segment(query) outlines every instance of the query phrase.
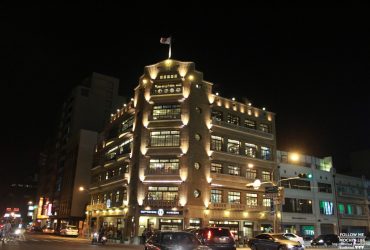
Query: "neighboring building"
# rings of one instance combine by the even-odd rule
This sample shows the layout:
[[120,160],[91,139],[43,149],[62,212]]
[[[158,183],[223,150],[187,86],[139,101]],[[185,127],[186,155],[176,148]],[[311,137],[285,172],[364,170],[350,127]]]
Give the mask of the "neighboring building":
[[119,106],[123,104],[123,98],[118,96],[119,80],[113,77],[103,75],[94,72],[91,77],[87,78],[82,84],[74,88],[64,103],[61,113],[59,124],[56,130],[55,140],[50,143],[48,148],[42,156],[41,167],[40,173],[42,173],[39,190],[37,218],[40,224],[55,227],[59,227],[63,224],[73,224],[82,227],[82,222],[85,216],[85,208],[87,204],[88,197],[87,192],[78,193],[79,186],[88,186],[90,182],[90,170],[93,158],[93,154],[97,140],[97,133],[101,131],[110,118],[111,113]]
[[167,60],[146,67],[135,90],[135,98],[115,114],[102,134],[96,150],[95,161],[92,167],[91,200],[87,210],[92,231],[105,224],[112,232],[112,238],[127,238],[141,235],[142,231],[148,227],[167,230],[210,225],[229,227],[236,235],[251,236],[262,231],[272,230],[273,218],[270,212],[271,200],[264,198],[262,191],[246,187],[246,184],[252,182],[257,178],[267,181],[272,181],[272,173],[276,168],[275,115],[270,112],[254,107],[249,102],[243,103],[221,97],[217,94],[212,93],[212,83],[203,80],[203,74],[195,70],[194,63]]
[[368,219],[369,215],[368,204],[368,198],[366,190],[366,182],[364,178],[353,177],[347,175],[335,174],[335,183],[336,187],[338,208],[339,218],[339,232],[346,233],[367,233],[369,230],[369,223]]
[[[283,232],[291,232],[306,237],[312,237],[315,235],[337,233],[338,221],[335,207],[336,207],[333,177],[334,170],[332,166],[332,161],[331,157],[320,158],[304,155],[299,155],[291,152],[277,151],[277,160],[279,165],[280,185],[284,187],[284,203],[282,207],[281,227]],[[293,179],[302,173],[313,176],[311,178],[303,179]],[[289,180],[283,181],[288,178],[294,178]]]
[[[32,211],[33,210],[29,210],[29,206],[32,206],[32,209],[35,201],[36,188],[37,184],[37,175],[34,174],[30,174],[21,181],[17,183],[13,183],[7,187],[6,194],[1,198],[5,201],[6,207],[6,211],[8,215],[17,214],[17,218],[21,220],[22,222],[27,224],[32,221],[33,217]],[[4,211],[0,211],[0,217],[3,216]],[[7,218],[11,218],[11,216]]]

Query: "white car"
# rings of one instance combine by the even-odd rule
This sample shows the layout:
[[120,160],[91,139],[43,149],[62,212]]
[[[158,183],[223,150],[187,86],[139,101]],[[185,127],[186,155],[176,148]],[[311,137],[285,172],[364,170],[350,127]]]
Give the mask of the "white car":
[[67,236],[76,236],[76,238],[79,234],[78,235],[78,230],[76,226],[72,225],[68,225],[64,227],[60,230],[60,235]]
[[303,248],[305,245],[303,237],[301,237],[293,233],[282,233],[283,235],[284,236],[290,240],[298,242],[302,245]]

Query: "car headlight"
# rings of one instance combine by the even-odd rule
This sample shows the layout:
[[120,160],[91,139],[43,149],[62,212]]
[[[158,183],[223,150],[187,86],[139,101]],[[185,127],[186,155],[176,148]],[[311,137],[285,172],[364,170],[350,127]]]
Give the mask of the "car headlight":
[[16,229],[15,232],[16,236],[17,235],[21,234],[21,230],[20,229]]
[[98,236],[98,233],[94,233],[93,236],[96,237]]
[[295,246],[291,244],[287,244],[286,247],[289,249],[294,247]]
[[321,239],[317,242],[322,243],[325,241]]

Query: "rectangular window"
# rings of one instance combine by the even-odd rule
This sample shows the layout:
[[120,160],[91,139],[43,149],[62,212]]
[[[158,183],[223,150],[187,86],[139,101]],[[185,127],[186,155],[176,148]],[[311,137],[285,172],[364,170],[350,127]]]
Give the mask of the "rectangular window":
[[240,176],[240,168],[239,166],[235,166],[229,165],[228,168],[228,174],[231,175]]
[[237,154],[239,154],[240,145],[240,141],[228,139],[227,150],[228,153]]
[[246,169],[246,178],[249,179],[253,179],[253,180],[257,178],[257,170],[255,169]]
[[362,206],[356,205],[356,215],[363,215],[363,211]]
[[256,193],[246,193],[246,205],[249,206],[257,206],[258,204],[258,197]]
[[267,147],[261,146],[261,159],[267,160],[271,160],[272,159],[271,154],[271,148]]
[[120,131],[121,133],[126,132],[132,129],[134,120],[134,116],[130,116],[121,123]]
[[301,213],[305,213],[312,214],[312,202],[311,200],[303,199],[289,198],[285,198],[285,203],[283,206],[283,212]]
[[256,122],[252,120],[246,119],[245,120],[244,124],[245,126],[246,127],[252,129],[256,129]]
[[211,191],[211,203],[222,203],[222,192],[221,190],[213,189]]
[[211,150],[218,151],[222,151],[223,142],[223,138],[219,136],[216,136],[212,135],[211,138]]
[[257,145],[249,143],[245,143],[245,155],[249,157],[256,158],[258,149]]
[[266,207],[271,207],[271,199],[264,198],[263,201],[263,206]]
[[149,169],[154,170],[152,171],[170,172],[174,170],[178,170],[179,168],[179,159],[175,158],[173,159],[150,159]]
[[340,203],[339,202],[338,207],[339,214],[344,214],[345,213],[345,209],[344,204]]
[[222,164],[216,163],[211,163],[211,172],[216,173],[222,173]]
[[240,192],[228,192],[228,203],[236,203],[240,204]]
[[268,124],[264,124],[263,123],[259,124],[259,130],[264,132],[268,133],[272,132],[270,130],[270,126]]
[[282,178],[280,179],[285,181],[281,181],[281,185],[286,188],[295,189],[306,190],[310,191],[311,190],[310,181],[308,181],[299,179],[283,180],[287,178],[288,177],[280,177]]
[[175,200],[178,196],[178,187],[158,186],[149,186],[148,189],[148,199],[151,200],[166,200],[170,201]]
[[183,92],[183,88],[182,83],[169,83],[165,84],[154,84],[153,89],[152,87],[151,94],[154,95],[163,95],[176,94],[180,94]]
[[160,131],[154,131],[150,132],[150,146],[157,147],[167,147],[180,146],[180,131],[175,130],[167,131],[164,130]]
[[117,204],[120,200],[120,191],[116,191],[115,197],[115,201]]
[[334,202],[326,201],[319,201],[320,214],[327,215],[332,215],[334,214],[333,203]]
[[347,204],[347,213],[345,214],[352,215],[353,215],[353,208],[351,204]]
[[239,127],[240,123],[240,118],[238,116],[230,114],[228,114],[227,117],[227,122],[231,124],[238,125]]
[[181,117],[181,109],[180,105],[176,104],[172,105],[157,105],[153,106],[153,110],[152,114],[153,120],[167,120],[180,119]]
[[328,193],[332,193],[332,188],[331,184],[323,183],[318,182],[318,191],[321,192]]
[[271,181],[271,173],[268,171],[262,171],[261,173],[262,181]]
[[220,111],[216,110],[212,110],[211,117],[212,119],[218,121],[222,121],[223,119],[223,113]]

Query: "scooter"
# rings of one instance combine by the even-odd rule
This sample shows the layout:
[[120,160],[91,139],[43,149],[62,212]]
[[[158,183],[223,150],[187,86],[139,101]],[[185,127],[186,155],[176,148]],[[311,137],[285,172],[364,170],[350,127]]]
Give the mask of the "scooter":
[[95,244],[96,242],[96,244],[101,243],[103,245],[105,245],[107,241],[107,237],[103,235],[104,236],[99,237],[99,235],[96,231],[93,235],[92,241],[91,244]]

